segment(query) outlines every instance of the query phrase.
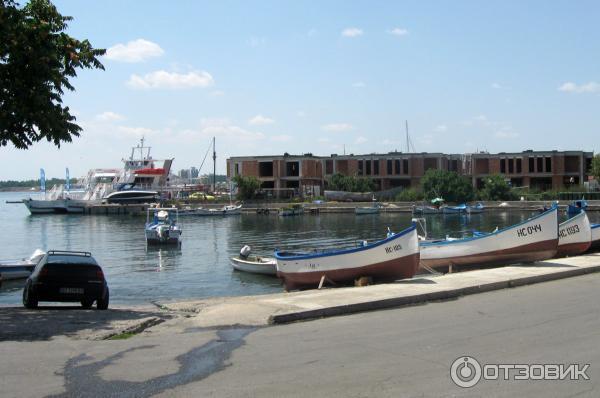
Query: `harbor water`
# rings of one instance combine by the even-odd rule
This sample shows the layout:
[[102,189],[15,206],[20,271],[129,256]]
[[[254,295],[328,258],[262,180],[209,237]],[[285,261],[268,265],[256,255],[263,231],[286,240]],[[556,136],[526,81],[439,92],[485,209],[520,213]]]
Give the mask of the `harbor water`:
[[[250,214],[222,217],[181,217],[179,221],[183,231],[181,248],[159,248],[146,246],[144,235],[145,216],[30,215],[25,205],[5,203],[27,197],[29,193],[0,193],[0,217],[4,226],[1,231],[2,245],[0,260],[27,257],[36,249],[78,250],[91,252],[103,268],[111,290],[111,302],[117,304],[138,304],[151,302],[219,296],[251,295],[283,291],[277,278],[233,272],[229,258],[238,254],[241,246],[250,245],[255,254],[272,255],[274,248],[305,250],[324,248],[355,246],[364,240],[372,241],[384,238],[388,228],[396,232],[410,225],[412,216],[408,213],[383,213],[378,215],[328,214],[289,217]],[[430,236],[437,237],[451,236],[458,237],[469,234],[474,230],[489,231],[514,224],[532,216],[534,211],[490,211],[473,216],[437,215],[427,216],[427,227]],[[0,289],[0,305],[20,304],[23,281],[5,281]],[[591,221],[600,221],[598,214],[590,213]]]

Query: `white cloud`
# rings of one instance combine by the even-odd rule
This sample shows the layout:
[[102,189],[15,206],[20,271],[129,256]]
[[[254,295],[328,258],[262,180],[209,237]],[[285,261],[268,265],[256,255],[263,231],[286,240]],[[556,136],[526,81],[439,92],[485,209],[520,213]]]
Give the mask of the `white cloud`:
[[492,83],[491,86],[494,89],[500,89],[503,87],[498,83]]
[[132,135],[138,137],[147,136],[157,132],[156,131],[148,128],[142,127],[136,127],[120,126],[116,128],[119,132],[128,135]]
[[358,28],[347,28],[343,30],[341,34],[344,37],[352,37],[350,38],[357,37],[363,35],[363,30]]
[[149,58],[162,56],[164,54],[164,50],[157,44],[147,40],[141,39],[136,39],[138,40],[131,41],[125,44],[120,43],[107,49],[106,56],[107,59],[112,60],[130,63],[142,62]]
[[215,90],[210,93],[211,95],[217,97],[226,95],[225,94],[225,92],[220,90]]
[[262,132],[251,132],[233,124],[228,119],[222,118],[220,119],[202,119],[201,122],[200,134],[203,136],[214,136],[236,140],[251,141],[264,140],[266,137]]
[[317,29],[311,28],[313,29],[311,29],[307,32],[307,36],[309,37],[313,37],[317,35],[318,33]]
[[446,125],[439,125],[434,128],[435,133],[436,132],[446,132],[448,128]]
[[355,143],[357,145],[362,144],[368,142],[368,139],[366,137],[360,136],[356,138]]
[[579,85],[575,83],[571,82],[567,82],[558,87],[558,90],[563,92],[580,93],[600,93],[600,83],[594,82],[592,81],[587,83]]
[[275,120],[272,119],[259,114],[248,120],[248,124],[253,125],[267,125],[275,123]]
[[272,141],[277,142],[290,142],[292,139],[293,138],[289,135],[287,135],[283,134],[285,135],[280,135],[272,136],[271,139]]
[[303,111],[300,110],[296,112],[296,115],[301,118],[306,116],[306,113]]
[[252,47],[256,48],[257,47],[263,46],[266,42],[266,38],[264,37],[250,37],[252,38],[248,39],[248,44]]
[[160,70],[141,76],[135,74],[131,76],[127,84],[131,87],[137,89],[183,89],[197,87],[207,87],[213,85],[214,83],[213,77],[207,72],[203,71],[192,71],[184,74],[173,72],[169,72],[162,70]]
[[503,129],[498,131],[493,135],[497,138],[502,139],[511,139],[518,138],[519,134],[509,129]]
[[351,125],[347,123],[330,123],[332,124],[328,124],[321,126],[321,129],[325,131],[332,132],[340,132],[352,130],[354,127]]
[[330,143],[331,141],[331,139],[326,137],[322,137],[317,139],[317,142],[322,143]]
[[106,111],[96,116],[95,118],[100,121],[107,122],[111,122],[124,120],[125,118],[124,116],[114,112],[108,111]]
[[359,81],[354,83],[353,82],[352,87],[358,88],[362,88],[366,87],[366,84],[363,82],[361,81]]
[[399,37],[404,36],[408,34],[408,30],[401,28],[396,27],[388,31],[388,33]]
[[424,145],[429,145],[433,144],[434,140],[435,140],[435,136],[431,134],[424,134],[423,136],[419,137],[419,143],[423,144]]

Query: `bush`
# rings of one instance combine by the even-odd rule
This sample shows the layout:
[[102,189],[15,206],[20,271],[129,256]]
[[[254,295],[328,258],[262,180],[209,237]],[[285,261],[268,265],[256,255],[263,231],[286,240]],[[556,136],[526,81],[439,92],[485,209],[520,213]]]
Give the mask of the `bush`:
[[490,201],[513,200],[517,198],[516,194],[512,192],[510,186],[502,176],[498,174],[490,176],[484,179],[484,187],[478,192],[480,199]]
[[423,193],[420,191],[416,189],[412,188],[409,188],[402,190],[395,198],[396,201],[403,202],[412,202],[419,201],[423,199]]
[[441,197],[446,201],[460,203],[469,201],[474,198],[474,191],[470,180],[461,176],[456,172],[430,169],[429,168],[421,180],[422,190],[425,198],[430,200],[437,197]]
[[237,185],[238,190],[237,197],[238,200],[246,200],[254,198],[256,194],[256,192],[260,186],[260,181],[255,177],[251,176],[245,177],[239,175],[233,178],[233,180]]
[[350,176],[345,176],[339,173],[335,173],[328,181],[329,189],[336,191],[355,192],[372,192],[375,187],[375,183],[371,179],[362,177]]

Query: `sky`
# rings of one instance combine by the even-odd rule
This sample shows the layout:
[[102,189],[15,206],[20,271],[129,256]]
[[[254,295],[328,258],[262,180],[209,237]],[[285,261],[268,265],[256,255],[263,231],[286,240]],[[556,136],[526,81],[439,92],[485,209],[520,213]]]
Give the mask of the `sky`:
[[[313,153],[317,155],[383,153],[406,150],[405,120],[415,152],[469,153],[478,151],[569,150],[599,151],[600,115],[600,1],[345,1],[95,1],[63,0],[54,2],[60,13],[74,17],[66,33],[108,50],[101,60],[106,70],[83,70],[71,81],[77,90],[63,97],[83,129],[82,135],[58,149],[44,141],[25,151],[7,147],[0,148],[0,180],[38,178],[40,167],[45,169],[47,177],[62,177],[67,166],[72,176],[84,176],[90,168],[117,168],[143,136],[156,158],[175,158],[173,170],[200,166],[214,135],[216,139],[217,173],[225,174],[227,157]],[[212,162],[207,160],[200,173],[212,173]]]

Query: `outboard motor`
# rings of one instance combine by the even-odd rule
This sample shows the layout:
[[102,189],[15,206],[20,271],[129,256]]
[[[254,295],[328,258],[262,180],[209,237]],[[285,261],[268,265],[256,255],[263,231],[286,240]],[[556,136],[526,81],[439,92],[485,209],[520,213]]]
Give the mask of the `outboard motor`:
[[240,251],[240,258],[245,259],[250,255],[251,251],[251,247],[247,245],[246,245],[242,247]]

